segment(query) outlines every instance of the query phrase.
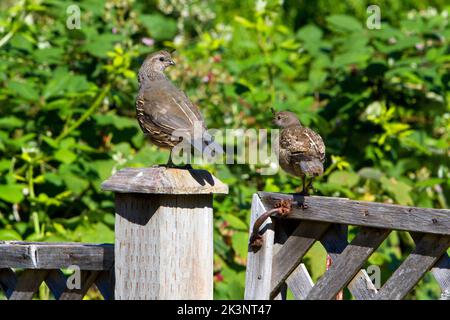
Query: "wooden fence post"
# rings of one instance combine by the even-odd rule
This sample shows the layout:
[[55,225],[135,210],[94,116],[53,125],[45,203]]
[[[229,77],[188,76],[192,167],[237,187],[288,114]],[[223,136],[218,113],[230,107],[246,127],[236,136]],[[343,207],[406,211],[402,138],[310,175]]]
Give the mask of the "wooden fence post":
[[115,299],[159,299],[213,299],[213,229],[212,202],[214,193],[228,193],[228,187],[205,170],[189,170],[159,167],[149,168],[128,168],[119,171],[102,184],[103,190],[115,191],[116,202],[115,245]]

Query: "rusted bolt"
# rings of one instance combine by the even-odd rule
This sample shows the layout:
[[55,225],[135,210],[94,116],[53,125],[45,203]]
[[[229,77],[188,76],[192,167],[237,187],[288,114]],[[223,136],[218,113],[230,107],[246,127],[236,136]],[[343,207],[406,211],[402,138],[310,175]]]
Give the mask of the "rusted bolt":
[[255,253],[262,247],[263,243],[263,239],[259,232],[260,227],[261,227],[265,220],[275,213],[282,217],[285,217],[291,213],[292,205],[292,200],[286,199],[278,200],[273,204],[274,208],[267,211],[259,217],[255,222],[253,226],[252,233],[250,237],[250,249]]

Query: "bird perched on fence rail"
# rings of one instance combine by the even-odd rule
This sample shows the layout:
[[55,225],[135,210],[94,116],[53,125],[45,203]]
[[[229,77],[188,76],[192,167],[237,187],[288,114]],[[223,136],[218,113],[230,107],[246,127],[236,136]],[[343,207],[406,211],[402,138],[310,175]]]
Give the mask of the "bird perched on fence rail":
[[[308,195],[308,189],[312,183],[312,178],[323,174],[323,165],[325,158],[325,145],[320,135],[307,127],[303,127],[300,122],[295,113],[286,111],[275,112],[272,108],[273,118],[273,122],[282,129],[280,134],[279,149],[279,163],[282,169],[293,176],[301,177],[303,185],[302,195]],[[306,179],[310,177],[310,182],[307,186]]]
[[[206,139],[194,137],[194,130],[195,126],[200,126],[201,131],[206,132],[206,127],[203,118],[198,108],[189,99],[186,94],[174,85],[167,77],[164,72],[167,67],[175,65],[170,52],[163,50],[151,54],[146,58],[139,71],[138,77],[139,85],[139,92],[136,101],[136,105],[137,119],[141,128],[151,142],[159,147],[170,150],[168,166],[173,166],[172,159],[172,149],[183,139],[178,135],[174,135],[174,132],[185,132],[192,138],[191,145],[203,152],[205,147],[221,151],[221,147],[214,143],[209,135],[205,135]],[[196,140],[194,144],[194,139],[201,139],[200,144]]]

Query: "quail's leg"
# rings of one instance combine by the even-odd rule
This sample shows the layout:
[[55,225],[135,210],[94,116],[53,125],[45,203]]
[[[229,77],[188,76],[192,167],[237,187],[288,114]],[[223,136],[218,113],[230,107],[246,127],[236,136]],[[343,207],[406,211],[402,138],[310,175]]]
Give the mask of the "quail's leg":
[[307,187],[307,190],[313,190],[314,192],[313,182],[313,178],[311,178],[309,183]]
[[308,191],[309,183],[307,186],[306,180],[306,176],[303,176],[302,179],[302,189],[301,193],[303,196],[307,196],[308,195]]
[[167,168],[174,168],[190,170],[193,169],[191,165],[190,164],[186,164],[181,166],[179,166],[173,163],[172,156],[172,149],[170,152],[168,161],[166,165],[164,166]]
[[[302,179],[302,185],[303,189],[300,194],[303,196],[303,197],[308,195],[308,191],[306,183],[306,176],[303,176]],[[302,203],[299,203],[299,206],[303,209],[307,209],[308,207],[304,202],[304,197]]]
[[173,163],[172,158],[172,150],[170,150],[169,157],[168,161],[166,165],[167,168],[174,168],[177,166]]

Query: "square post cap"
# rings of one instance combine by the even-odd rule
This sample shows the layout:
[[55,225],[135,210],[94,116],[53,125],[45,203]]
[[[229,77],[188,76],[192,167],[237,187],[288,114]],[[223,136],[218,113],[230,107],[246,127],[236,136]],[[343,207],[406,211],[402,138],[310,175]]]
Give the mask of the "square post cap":
[[115,173],[108,179],[102,183],[101,188],[106,191],[112,191],[122,193],[161,194],[228,194],[228,186],[219,180],[206,170],[186,169],[159,167],[146,167],[144,168],[125,168]]

